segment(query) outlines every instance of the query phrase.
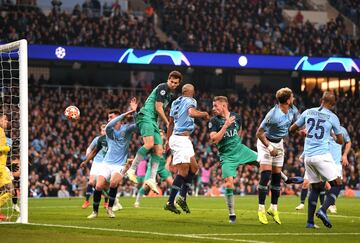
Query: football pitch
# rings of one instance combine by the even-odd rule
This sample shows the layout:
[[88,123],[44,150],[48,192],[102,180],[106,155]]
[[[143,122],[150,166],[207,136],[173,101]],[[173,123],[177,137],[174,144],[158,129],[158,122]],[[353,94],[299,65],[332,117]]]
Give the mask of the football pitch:
[[29,199],[29,225],[13,224],[0,224],[1,242],[110,242],[251,242],[255,243],[266,242],[322,242],[360,242],[360,198],[339,198],[337,204],[338,214],[328,216],[333,224],[333,229],[326,228],[316,217],[315,222],[321,229],[305,229],[307,207],[302,211],[294,211],[299,202],[299,197],[288,197],[284,196],[279,199],[279,208],[282,225],[277,225],[269,215],[269,225],[261,225],[257,218],[257,196],[240,197],[236,196],[236,205],[237,223],[233,225],[228,224],[228,214],[223,197],[214,198],[204,197],[188,197],[188,203],[191,210],[191,214],[176,215],[164,210],[163,206],[167,199],[163,197],[155,198],[143,198],[141,208],[133,208],[134,198],[119,198],[124,208],[116,213],[116,219],[108,218],[104,209],[101,204],[98,218],[90,220],[86,218],[92,211],[92,207],[85,209],[81,208],[83,200],[78,198],[66,199]]

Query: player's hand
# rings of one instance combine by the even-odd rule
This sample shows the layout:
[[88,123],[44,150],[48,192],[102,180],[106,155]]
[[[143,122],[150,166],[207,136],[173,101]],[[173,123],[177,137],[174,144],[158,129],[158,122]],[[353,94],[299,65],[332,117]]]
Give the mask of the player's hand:
[[343,167],[347,167],[349,164],[347,156],[342,156],[342,165]]
[[277,149],[275,147],[274,150],[271,151],[270,154],[273,158],[274,157],[278,156],[279,153]]
[[80,164],[80,168],[84,169],[85,168],[86,168],[87,163],[85,161]]
[[231,126],[235,121],[235,116],[232,116],[227,119],[226,120],[224,126],[227,128]]
[[168,153],[170,149],[169,144],[167,139],[165,142],[165,152]]
[[208,112],[204,112],[205,114],[203,118],[205,121],[211,120],[210,119],[210,114],[209,116]]
[[300,136],[305,137],[307,136],[307,131],[304,127],[304,129],[301,129],[299,132]]
[[138,105],[136,97],[133,97],[130,102],[130,107],[132,111],[136,112]]

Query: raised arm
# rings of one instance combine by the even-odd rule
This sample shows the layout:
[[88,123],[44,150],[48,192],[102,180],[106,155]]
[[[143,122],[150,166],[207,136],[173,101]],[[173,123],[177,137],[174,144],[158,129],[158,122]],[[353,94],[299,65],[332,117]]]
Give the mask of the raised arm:
[[209,118],[209,116],[208,112],[203,112],[196,109],[192,107],[191,106],[188,110],[188,113],[190,117],[195,118],[202,118],[206,120],[210,119]]

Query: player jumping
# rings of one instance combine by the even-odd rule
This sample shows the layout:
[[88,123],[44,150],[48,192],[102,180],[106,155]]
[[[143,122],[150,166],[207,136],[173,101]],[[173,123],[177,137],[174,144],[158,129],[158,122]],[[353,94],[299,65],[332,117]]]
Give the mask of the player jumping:
[[182,87],[182,96],[178,97],[172,104],[170,112],[170,121],[169,128],[167,132],[167,136],[169,143],[169,148],[171,149],[173,157],[173,165],[175,165],[177,169],[177,174],[173,182],[169,198],[167,203],[164,207],[164,209],[180,215],[180,210],[178,210],[174,204],[177,193],[181,191],[180,196],[177,201],[178,205],[187,213],[190,213],[186,200],[186,194],[188,190],[188,186],[192,181],[195,174],[198,168],[190,165],[196,163],[193,145],[190,139],[190,136],[195,127],[194,118],[201,118],[205,120],[209,120],[209,115],[207,112],[197,111],[197,102],[193,97],[195,93],[194,86],[190,84],[187,84]]
[[140,133],[143,139],[144,145],[138,150],[131,167],[127,172],[129,179],[134,182],[137,183],[135,171],[139,163],[143,160],[147,153],[151,152],[151,163],[150,178],[144,182],[154,191],[158,193],[156,181],[155,179],[159,165],[163,159],[163,153],[162,140],[160,134],[159,127],[157,121],[159,116],[168,128],[169,122],[165,114],[164,110],[170,102],[172,98],[172,94],[179,85],[182,79],[182,74],[177,71],[171,71],[168,77],[167,83],[160,83],[151,93],[140,110],[136,118],[136,123],[140,131]]
[[90,219],[96,218],[98,214],[98,210],[102,191],[110,179],[109,203],[107,210],[107,213],[110,218],[114,218],[113,206],[115,201],[118,187],[122,179],[122,171],[126,165],[129,145],[132,138],[132,134],[137,128],[135,123],[126,124],[121,122],[126,116],[136,112],[137,106],[136,98],[133,98],[130,103],[131,110],[122,114],[117,110],[112,110],[108,112],[109,123],[106,126],[106,137],[108,144],[108,150],[106,154],[98,177],[94,194],[93,213],[87,217]]

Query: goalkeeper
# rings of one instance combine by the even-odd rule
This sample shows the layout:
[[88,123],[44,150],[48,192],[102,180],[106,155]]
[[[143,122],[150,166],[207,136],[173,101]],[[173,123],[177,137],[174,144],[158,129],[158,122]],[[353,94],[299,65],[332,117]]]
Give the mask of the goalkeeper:
[[8,124],[8,120],[6,115],[2,113],[0,113],[0,207],[2,207],[11,197],[10,188],[11,190],[12,181],[11,177],[10,172],[6,166],[7,159],[7,155],[11,148],[7,145],[6,141],[5,128],[6,130]]

